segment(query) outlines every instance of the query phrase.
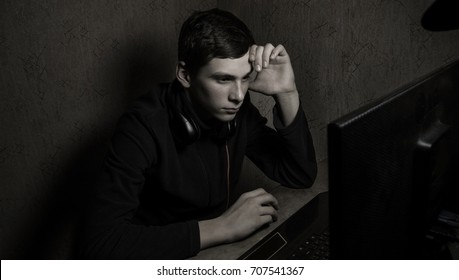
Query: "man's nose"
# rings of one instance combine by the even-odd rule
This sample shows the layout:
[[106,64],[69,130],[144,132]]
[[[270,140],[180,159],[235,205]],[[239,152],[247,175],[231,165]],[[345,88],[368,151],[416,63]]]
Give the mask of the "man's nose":
[[246,91],[246,90],[242,84],[241,82],[235,82],[234,86],[231,91],[229,98],[232,101],[236,103],[239,103],[243,101]]

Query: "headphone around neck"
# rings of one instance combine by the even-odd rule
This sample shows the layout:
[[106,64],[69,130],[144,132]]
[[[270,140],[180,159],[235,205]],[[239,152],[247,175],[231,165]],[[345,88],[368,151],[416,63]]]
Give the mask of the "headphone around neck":
[[[172,133],[176,142],[177,143],[183,146],[190,145],[200,139],[201,135],[201,129],[196,119],[197,117],[193,110],[192,105],[185,95],[186,94],[178,81],[174,80],[174,82],[170,84],[166,93],[166,101],[169,108],[169,113]],[[218,141],[224,141],[230,139],[235,133],[237,126],[236,117],[234,119],[226,123],[222,123],[222,125],[212,131],[211,134],[212,138]]]

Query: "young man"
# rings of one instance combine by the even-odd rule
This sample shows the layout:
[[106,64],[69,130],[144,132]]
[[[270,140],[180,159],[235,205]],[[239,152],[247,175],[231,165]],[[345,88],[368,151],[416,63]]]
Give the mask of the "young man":
[[[311,186],[316,176],[316,164],[312,140],[300,102],[289,57],[284,47],[271,45],[257,46],[248,27],[229,12],[214,9],[195,13],[183,24],[179,39],[179,58],[175,81],[157,87],[137,101],[121,119],[112,140],[101,178],[95,186],[94,202],[91,208],[84,251],[87,258],[150,259],[187,258],[210,246],[240,240],[264,225],[276,219],[278,205],[276,198],[261,188],[243,194],[232,206],[229,197],[238,181],[244,156],[248,156],[266,175],[284,185],[297,188]],[[274,113],[275,130],[265,126],[266,120],[251,103],[247,93],[248,89],[274,98],[276,102]]]

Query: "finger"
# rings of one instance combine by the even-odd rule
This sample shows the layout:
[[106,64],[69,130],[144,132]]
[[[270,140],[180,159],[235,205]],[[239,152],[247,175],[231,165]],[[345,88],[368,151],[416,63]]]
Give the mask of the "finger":
[[258,205],[270,205],[272,206],[276,209],[278,209],[278,202],[276,198],[271,194],[269,193],[264,193],[266,194],[261,194],[258,196],[253,199],[255,199],[258,201],[256,202],[260,204]]
[[273,220],[273,221],[277,221],[278,217],[278,213],[276,209],[274,207],[270,206],[262,206],[260,210],[260,214],[261,216],[265,215],[269,215],[272,216]]
[[245,200],[247,199],[256,197],[261,195],[267,193],[263,188],[259,188],[254,190],[253,190],[242,194],[240,197],[241,199]]
[[281,55],[285,55],[287,54],[285,49],[283,45],[279,44],[276,48],[275,47],[271,54],[270,59],[276,59],[279,55],[283,56]]
[[258,46],[256,50],[255,58],[254,63],[254,67],[257,72],[260,72],[262,69],[263,54],[264,48],[263,46]]
[[275,48],[274,47],[271,43],[269,43],[265,45],[262,56],[262,64],[263,68],[267,68],[269,64],[270,58],[272,53]]
[[266,224],[268,224],[274,222],[274,220],[273,216],[269,215],[262,215],[264,216],[260,216],[258,217],[258,221],[260,225],[260,226]]
[[254,62],[255,60],[256,55],[256,51],[258,46],[254,44],[254,45],[251,46],[249,50],[249,60],[250,62]]

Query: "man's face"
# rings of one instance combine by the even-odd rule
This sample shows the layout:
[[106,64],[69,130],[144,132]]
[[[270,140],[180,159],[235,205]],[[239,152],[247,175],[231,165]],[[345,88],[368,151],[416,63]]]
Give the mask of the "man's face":
[[192,101],[199,106],[205,118],[209,119],[214,118],[220,121],[227,122],[235,118],[238,111],[241,106],[249,86],[250,76],[252,71],[252,67],[249,61],[249,52],[244,57],[233,59],[227,58],[223,59],[219,58],[214,58],[204,66],[191,78],[189,91]]

